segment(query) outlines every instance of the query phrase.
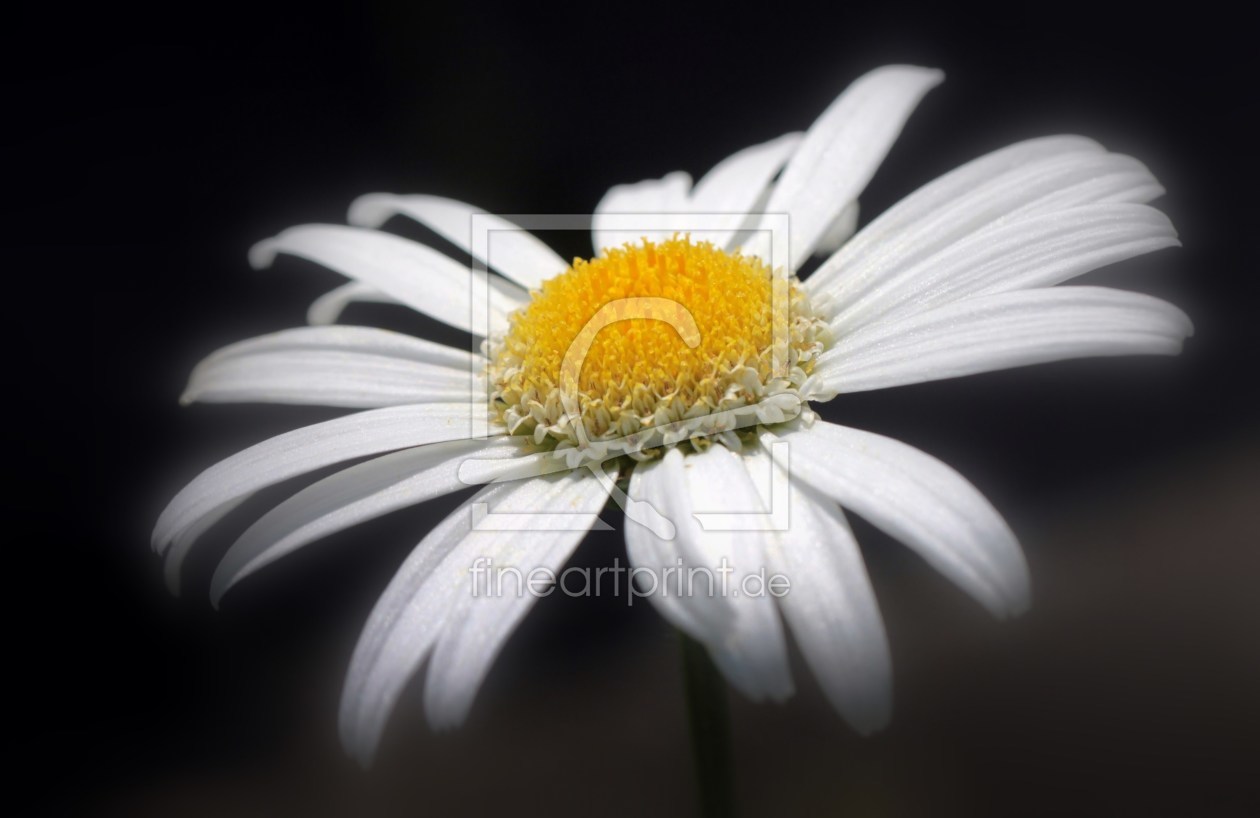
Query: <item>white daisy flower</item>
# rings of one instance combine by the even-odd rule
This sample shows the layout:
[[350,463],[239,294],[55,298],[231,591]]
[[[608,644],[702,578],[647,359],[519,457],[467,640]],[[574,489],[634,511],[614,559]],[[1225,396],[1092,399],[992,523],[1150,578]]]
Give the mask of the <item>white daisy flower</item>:
[[[402,689],[426,660],[425,709],[435,727],[459,724],[499,650],[535,599],[530,593],[479,593],[477,564],[559,572],[612,493],[627,506],[626,542],[633,567],[662,576],[671,568],[733,569],[736,580],[765,568],[791,580],[786,595],[671,593],[663,582],[649,596],[663,617],[705,647],[730,684],[751,699],[783,700],[792,693],[787,630],[838,713],[863,734],[880,728],[890,716],[890,659],[880,613],[844,508],[903,542],[998,617],[1018,613],[1029,604],[1029,577],[1017,539],[999,514],[969,482],[943,463],[896,440],[822,421],[808,404],[856,392],[1076,357],[1177,353],[1193,329],[1180,309],[1152,297],[1108,288],[1057,285],[1107,264],[1179,243],[1169,219],[1146,204],[1163,191],[1143,164],[1076,135],[1032,139],[983,156],[920,188],[856,233],[857,199],[921,97],[943,78],[936,70],[892,65],[858,78],[809,128],[735,153],[694,184],[684,173],[611,189],[595,210],[592,258],[568,263],[532,235],[466,204],[431,196],[368,195],[351,205],[348,225],[303,225],[258,244],[250,255],[256,268],[285,253],[318,262],[351,280],[311,305],[309,326],[255,338],[216,351],[194,369],[184,401],[315,404],[364,410],[266,440],[206,470],[173,499],[152,536],[174,583],[181,559],[199,536],[250,495],[269,486],[352,459],[369,458],[311,484],[256,521],[227,552],[212,582],[213,599],[259,568],[330,533],[479,482],[489,484],[421,539],[374,609],[351,663],[341,708],[342,739],[356,756],[369,760]],[[346,304],[361,300],[397,302],[486,340],[475,352],[378,329],[334,324]],[[376,229],[398,214],[419,221],[501,275],[485,277],[436,250]],[[787,525],[705,525],[704,516],[746,510],[773,516],[778,484],[787,492]],[[763,227],[784,213],[789,223],[787,263],[774,258]],[[543,531],[526,523],[533,512],[564,512],[565,524]],[[495,253],[471,235],[474,216],[494,231]],[[794,272],[815,254],[826,259],[803,281]],[[597,318],[615,300],[623,312]]]

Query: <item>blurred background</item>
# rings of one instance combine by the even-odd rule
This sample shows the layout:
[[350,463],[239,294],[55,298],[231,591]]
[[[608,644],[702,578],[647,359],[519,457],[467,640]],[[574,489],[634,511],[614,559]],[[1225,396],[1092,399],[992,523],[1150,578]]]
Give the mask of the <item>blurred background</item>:
[[[342,6],[56,9],[51,18],[11,20],[6,58],[10,327],[10,554],[10,757],[48,815],[690,815],[694,802],[676,640],[650,608],[614,598],[541,600],[497,663],[464,730],[432,734],[413,695],[390,724],[377,767],[365,774],[338,748],[336,700],[354,642],[374,600],[409,550],[461,497],[403,511],[320,543],[243,583],[214,613],[205,598],[215,558],[278,491],[229,519],[192,557],[182,598],[168,596],[147,539],[160,507],[201,468],[265,437],[336,413],[287,407],[178,407],[184,377],[206,352],[247,336],[301,324],[309,300],[338,283],[331,273],[290,259],[255,273],[244,257],[250,244],[295,223],[343,221],[348,203],[365,191],[435,192],[503,213],[588,213],[609,186],[683,169],[697,176],[738,148],[806,126],[855,77],[881,63],[906,62],[943,67],[948,79],[922,103],[862,199],[863,223],[931,178],[1014,139],[1081,132],[1145,161],[1170,191],[1163,201],[1186,245],[1090,275],[1087,280],[1154,293],[1185,307],[1198,326],[1182,357],[1073,362],[850,396],[827,405],[825,418],[903,439],[958,468],[996,504],[1020,536],[1033,571],[1034,610],[1016,622],[997,623],[900,545],[855,521],[888,628],[894,658],[896,714],[885,733],[861,740],[834,715],[798,661],[798,695],[782,707],[732,700],[739,797],[747,816],[1260,815],[1255,772],[1260,761],[1260,415],[1257,398],[1257,69],[1249,26],[1209,3],[1171,13],[1087,4],[989,9],[885,3],[711,8],[602,4],[551,12],[528,5],[381,3]],[[575,560],[594,567],[625,559],[618,513],[605,515],[617,531],[591,536]],[[414,332],[436,329],[396,308],[355,306],[346,318]],[[590,254],[583,235],[548,236],[565,257]]]

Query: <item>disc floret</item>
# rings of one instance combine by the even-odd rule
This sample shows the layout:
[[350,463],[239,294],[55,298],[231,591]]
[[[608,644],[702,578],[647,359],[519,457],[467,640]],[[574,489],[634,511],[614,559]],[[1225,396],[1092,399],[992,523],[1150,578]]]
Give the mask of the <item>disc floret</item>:
[[491,405],[511,434],[531,435],[536,445],[578,449],[600,459],[620,453],[649,458],[661,447],[690,441],[702,447],[712,435],[734,435],[736,428],[781,421],[806,410],[803,394],[815,361],[828,342],[826,327],[796,279],[771,270],[759,258],[721,250],[710,243],[677,236],[665,241],[622,245],[589,260],[577,259],[567,271],[543,283],[526,306],[511,315],[507,334],[489,340]]

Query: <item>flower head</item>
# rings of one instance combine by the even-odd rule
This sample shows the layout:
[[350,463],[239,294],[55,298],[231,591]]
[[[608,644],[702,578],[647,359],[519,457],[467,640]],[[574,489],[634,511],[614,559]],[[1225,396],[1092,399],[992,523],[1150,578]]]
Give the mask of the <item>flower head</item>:
[[[987,154],[924,186],[855,233],[858,197],[921,96],[942,79],[938,71],[893,65],[857,79],[808,130],[746,149],[719,163],[695,185],[682,173],[612,189],[595,210],[592,258],[568,263],[516,225],[458,202],[429,196],[365,195],[350,208],[350,226],[306,224],[258,244],[250,259],[261,267],[283,252],[313,260],[352,279],[311,306],[311,325],[238,343],[212,354],[194,370],[184,400],[309,403],[365,410],[266,440],[208,469],[175,497],[160,518],[153,539],[175,581],[181,558],[198,536],[258,489],[352,459],[369,458],[309,485],[255,522],[228,551],[213,580],[214,599],[255,570],[327,534],[474,483],[490,484],[424,536],[377,604],[356,650],[343,696],[341,722],[346,746],[366,761],[407,681],[426,660],[425,707],[435,726],[462,721],[497,652],[533,602],[530,593],[483,593],[490,563],[524,572],[561,569],[610,496],[626,506],[626,542],[633,567],[658,581],[639,589],[666,619],[704,645],[732,685],[752,699],[783,699],[794,689],[785,651],[788,629],[839,714],[864,733],[884,725],[891,708],[890,656],[876,600],[842,507],[902,541],[997,616],[1017,613],[1029,604],[1029,578],[1015,535],[979,491],[949,467],[904,443],[820,420],[808,404],[855,392],[1081,356],[1177,353],[1192,327],[1177,307],[1147,296],[1105,288],[1056,285],[1107,264],[1178,243],[1168,219],[1146,204],[1163,190],[1142,164],[1075,135],[1033,139]],[[384,330],[335,325],[343,307],[356,300],[397,301],[484,339],[477,349],[462,350]],[[787,594],[674,592],[670,571],[728,573],[734,587],[767,569],[791,582]],[[487,277],[430,248],[376,229],[395,214],[422,222],[500,274]],[[795,274],[815,254],[825,260],[802,281]]]

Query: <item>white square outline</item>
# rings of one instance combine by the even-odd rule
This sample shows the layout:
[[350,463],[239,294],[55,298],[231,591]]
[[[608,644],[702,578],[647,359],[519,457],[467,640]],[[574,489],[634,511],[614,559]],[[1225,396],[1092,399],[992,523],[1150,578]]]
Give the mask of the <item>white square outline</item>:
[[[477,368],[481,342],[498,329],[490,299],[490,283],[494,268],[492,234],[522,232],[536,237],[536,231],[578,230],[593,238],[593,214],[500,214],[474,213],[470,215],[470,302],[474,357],[470,361],[470,389],[474,407],[480,397],[489,406],[491,385]],[[713,240],[721,246],[735,234],[745,235],[744,248],[754,243],[751,239],[769,234],[769,257],[766,261],[774,278],[791,279],[790,264],[774,265],[774,258],[790,258],[790,216],[785,213],[712,214],[708,213],[638,213],[634,214],[600,214],[601,232],[623,234],[628,242],[640,241],[647,233],[686,234],[697,240]],[[705,531],[788,530],[790,522],[790,488],[787,483],[789,458],[787,441],[777,441],[770,452],[771,488],[769,511],[696,512],[692,513]],[[473,519],[474,530],[568,530],[572,525],[554,519],[558,516],[589,516],[584,514],[547,511],[500,513],[489,511],[487,504],[479,504]],[[788,377],[788,363],[779,352],[790,347],[790,309],[775,308],[776,288],[771,286],[771,377]],[[471,439],[488,439],[492,436],[488,414],[471,412]],[[729,228],[733,215],[743,224],[752,223],[757,227],[741,231]],[[610,494],[624,508],[641,501],[622,502],[619,489]],[[476,396],[478,381],[484,385],[485,395]],[[597,518],[595,528],[608,527]],[[673,524],[657,512],[672,530]],[[494,520],[498,516],[513,519]]]

